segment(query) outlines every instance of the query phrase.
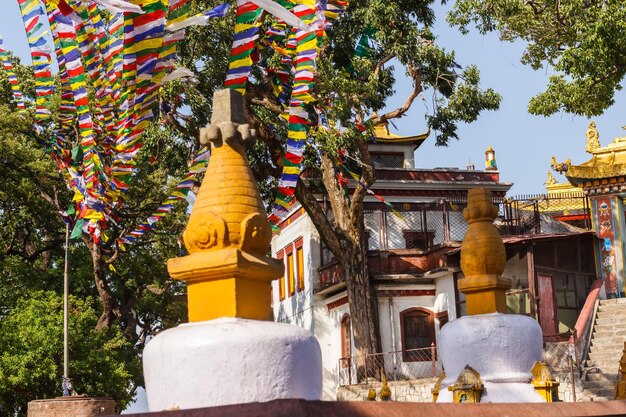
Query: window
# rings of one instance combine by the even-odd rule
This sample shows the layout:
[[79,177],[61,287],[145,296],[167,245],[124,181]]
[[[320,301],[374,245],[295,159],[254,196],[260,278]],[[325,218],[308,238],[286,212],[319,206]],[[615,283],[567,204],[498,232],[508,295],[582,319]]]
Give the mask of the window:
[[415,249],[426,250],[432,247],[435,236],[435,233],[431,231],[425,231],[403,230],[403,234],[405,242],[405,249]]
[[408,362],[431,360],[431,349],[415,351],[418,349],[430,348],[435,341],[434,334],[434,315],[431,311],[421,308],[411,308],[400,313],[401,332],[403,356],[403,361]]
[[304,263],[303,248],[299,246],[296,250],[297,280],[297,291],[299,292],[303,291],[305,286],[304,269]]
[[[284,276],[278,279],[279,291],[279,300],[281,301],[285,299],[285,283]],[[281,250],[277,255],[277,259],[282,260],[283,260],[284,256],[284,252]]]
[[404,162],[404,153],[371,153],[371,159],[373,164],[375,168],[403,168]]
[[[347,314],[341,319],[341,358],[351,358],[351,317]],[[349,366],[349,360],[341,360],[342,367],[346,367]]]
[[294,269],[293,256],[293,252],[292,252],[287,255],[286,262],[287,262],[286,269],[287,278],[288,286],[288,292],[289,296],[293,295],[295,292],[295,280]]

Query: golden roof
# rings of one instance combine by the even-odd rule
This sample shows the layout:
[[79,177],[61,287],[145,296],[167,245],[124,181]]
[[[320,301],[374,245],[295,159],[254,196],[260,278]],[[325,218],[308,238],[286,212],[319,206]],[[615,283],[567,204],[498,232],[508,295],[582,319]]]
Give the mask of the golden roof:
[[459,387],[462,386],[482,386],[483,384],[479,374],[475,369],[468,365],[466,365],[459,375],[454,385]]
[[608,146],[601,147],[599,141],[599,135],[594,122],[591,122],[586,132],[587,140],[586,151],[592,155],[591,159],[579,165],[570,165],[566,172],[566,177],[573,183],[577,183],[581,180],[607,178],[626,175],[626,137],[620,137],[616,138]]
[[373,127],[375,140],[377,143],[398,144],[406,144],[413,143],[416,147],[420,146],[423,142],[430,134],[430,127],[426,133],[413,136],[401,136],[390,132],[389,127],[389,123],[385,121],[378,124]]

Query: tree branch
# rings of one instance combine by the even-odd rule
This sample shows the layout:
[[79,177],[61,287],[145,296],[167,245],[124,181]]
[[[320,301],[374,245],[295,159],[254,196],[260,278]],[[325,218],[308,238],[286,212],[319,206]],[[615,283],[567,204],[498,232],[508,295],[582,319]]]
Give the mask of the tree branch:
[[381,116],[373,115],[368,121],[375,125],[382,123],[390,119],[397,118],[402,116],[409,110],[413,103],[416,97],[422,92],[421,77],[421,71],[409,65],[408,71],[413,79],[413,89],[409,96],[406,100],[403,105],[396,109],[390,112],[386,113]]
[[341,246],[334,226],[327,217],[325,213],[320,206],[309,187],[300,179],[297,183],[295,191],[295,195],[298,201],[308,214],[319,233],[320,237],[325,245],[327,246],[332,253],[337,254],[341,253]]

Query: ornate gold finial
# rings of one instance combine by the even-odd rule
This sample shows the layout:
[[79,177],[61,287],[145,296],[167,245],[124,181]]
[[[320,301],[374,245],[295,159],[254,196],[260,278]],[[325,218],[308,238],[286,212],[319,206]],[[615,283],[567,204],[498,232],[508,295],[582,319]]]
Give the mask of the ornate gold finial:
[[533,378],[531,382],[535,390],[548,402],[559,402],[558,393],[558,386],[560,385],[553,377],[546,362],[538,361],[533,366],[531,371]]
[[479,403],[481,399],[484,389],[484,385],[479,374],[475,369],[468,365],[466,365],[459,375],[454,385],[448,387],[448,390],[453,392],[453,403]]
[[506,260],[505,248],[501,237],[493,222],[498,214],[498,208],[492,204],[491,194],[488,190],[480,188],[468,191],[468,206],[464,210],[463,214],[468,223],[468,227],[461,248],[461,267],[465,278],[458,280],[458,287],[466,296],[467,315],[474,315],[498,312],[503,313],[507,311],[505,291],[511,287],[510,281],[501,276],[505,268]]
[[555,156],[552,156],[551,163],[551,168],[555,171],[562,174],[568,171],[568,170],[571,165],[571,159],[568,158],[565,162],[561,163],[557,163],[556,160]]
[[614,395],[614,400],[626,400],[626,342],[624,342],[623,354],[620,361],[619,370],[619,379],[616,385]]
[[442,383],[445,378],[445,372],[442,372],[442,373],[435,383],[434,387],[431,390],[432,395],[433,399],[433,403],[436,403],[440,392]]
[[600,148],[599,135],[595,122],[591,121],[587,130],[586,131],[586,136],[587,140],[586,143],[586,152],[591,153],[598,148]]
[[547,174],[547,179],[544,185],[552,185],[557,184],[557,180],[555,179],[550,171],[548,171]]
[[242,94],[230,89],[215,92],[212,119],[209,127],[201,131],[200,143],[212,143],[212,153],[206,173],[183,236],[189,255],[181,258],[173,258],[168,261],[168,270],[173,279],[188,281],[188,308],[190,321],[202,321],[222,317],[236,317],[265,320],[270,318],[270,282],[283,274],[284,267],[280,261],[264,256],[269,249],[272,233],[258,189],[244,154],[244,143],[254,139],[255,133],[245,122]]
[[388,386],[387,379],[385,374],[383,370],[382,373],[382,385],[383,383],[380,393],[380,397],[381,401],[389,401],[391,400],[391,396],[392,394],[390,389]]

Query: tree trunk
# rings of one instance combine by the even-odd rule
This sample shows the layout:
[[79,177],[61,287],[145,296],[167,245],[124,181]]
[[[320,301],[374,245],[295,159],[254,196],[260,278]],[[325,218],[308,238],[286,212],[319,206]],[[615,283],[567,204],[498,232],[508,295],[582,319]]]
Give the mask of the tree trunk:
[[366,356],[381,352],[378,310],[378,300],[375,287],[370,281],[365,248],[362,244],[353,247],[353,251],[345,251],[346,255],[340,263],[344,274],[350,311],[352,329],[356,354],[359,358],[357,362],[357,376],[360,381],[370,377],[379,378],[382,366],[382,356],[370,356],[368,360]]
[[101,259],[101,248],[88,237],[84,237],[84,241],[87,247],[89,248],[92,260],[93,271],[96,288],[101,301],[102,302],[103,310],[96,326],[96,330],[101,330],[109,327],[114,323],[116,302],[112,295],[105,276],[103,268],[103,263]]

